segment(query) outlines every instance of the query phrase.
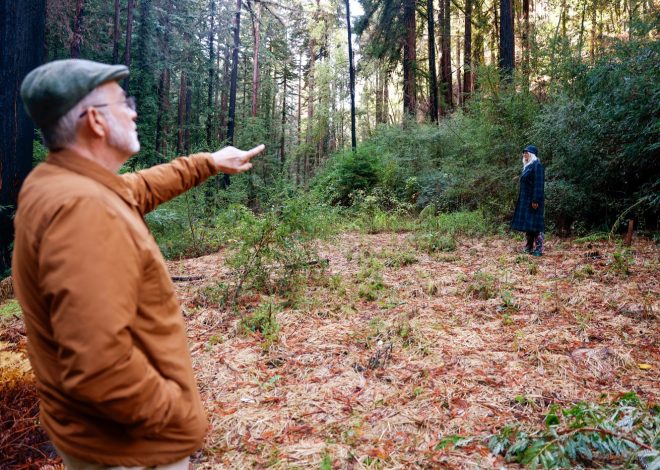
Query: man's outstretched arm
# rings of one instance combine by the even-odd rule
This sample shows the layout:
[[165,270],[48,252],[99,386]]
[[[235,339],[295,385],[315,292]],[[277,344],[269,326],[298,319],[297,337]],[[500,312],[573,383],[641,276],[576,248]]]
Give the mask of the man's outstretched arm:
[[251,159],[263,151],[266,146],[262,144],[250,150],[245,151],[232,147],[226,147],[216,153],[202,153],[186,157],[181,157],[167,163],[134,173],[122,175],[130,186],[141,213],[145,214],[153,210],[159,205],[200,184],[210,177],[218,173],[234,174],[244,172],[252,168]]

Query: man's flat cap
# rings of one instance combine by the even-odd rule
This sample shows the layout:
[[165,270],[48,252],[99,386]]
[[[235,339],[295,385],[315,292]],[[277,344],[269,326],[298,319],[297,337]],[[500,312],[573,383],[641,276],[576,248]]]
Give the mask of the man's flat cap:
[[109,65],[81,59],[69,59],[55,61],[45,64],[31,71],[23,80],[20,91],[26,111],[39,128],[47,127],[55,123],[96,87],[107,82],[121,80],[129,75],[128,67],[121,65]]

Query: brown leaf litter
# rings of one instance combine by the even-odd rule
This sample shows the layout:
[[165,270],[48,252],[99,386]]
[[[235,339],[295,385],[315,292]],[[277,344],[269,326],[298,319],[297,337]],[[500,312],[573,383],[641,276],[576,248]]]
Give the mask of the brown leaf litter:
[[[590,250],[599,252],[600,257],[586,257],[586,247],[561,240],[549,240],[546,255],[538,259],[515,254],[513,241],[499,237],[461,240],[456,252],[432,256],[414,251],[416,262],[400,267],[388,260],[394,254],[414,250],[406,234],[365,235],[349,233],[321,246],[321,256],[330,260],[326,270],[309,277],[303,295],[278,314],[279,340],[268,344],[258,333],[247,335],[239,326],[239,321],[267,297],[263,292],[244,292],[237,312],[220,308],[218,299],[208,293],[231,280],[224,253],[169,263],[172,275],[204,277],[176,284],[187,322],[192,360],[211,425],[203,449],[193,457],[195,468],[319,468],[322,462],[336,468],[499,468],[505,463],[487,450],[484,437],[511,422],[540,425],[549,405],[592,401],[634,390],[644,401],[660,401],[659,279],[660,251],[651,241],[638,241],[629,276],[619,274],[612,266],[613,243],[594,243]],[[384,287],[373,302],[358,296],[362,263],[370,257],[381,261]],[[470,286],[491,279],[493,292],[480,298],[470,295]],[[464,436],[461,446],[437,446],[442,437]],[[640,370],[638,363],[648,364],[650,369]]]

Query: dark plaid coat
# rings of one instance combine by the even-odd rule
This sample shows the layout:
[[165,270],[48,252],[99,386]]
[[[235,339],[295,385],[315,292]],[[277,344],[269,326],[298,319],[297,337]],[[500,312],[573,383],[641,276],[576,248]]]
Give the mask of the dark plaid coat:
[[[520,177],[520,188],[519,195],[511,225],[512,229],[520,231],[531,232],[544,232],[544,166],[537,160],[525,168]],[[539,206],[536,210],[531,207],[532,202],[538,202]]]

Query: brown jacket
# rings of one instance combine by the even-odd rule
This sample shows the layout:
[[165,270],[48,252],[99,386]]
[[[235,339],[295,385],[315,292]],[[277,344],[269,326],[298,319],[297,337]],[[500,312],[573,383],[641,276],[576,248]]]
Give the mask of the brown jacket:
[[19,196],[13,266],[16,294],[23,309],[28,336],[28,352],[36,376],[41,403],[41,423],[56,446],[74,457],[107,465],[148,466],[170,463],[191,454],[202,442],[207,426],[191,365],[183,319],[172,282],[159,249],[143,220],[144,214],[216,173],[210,154],[198,154],[136,173],[119,176],[69,151],[60,151],[51,155],[28,176]]

